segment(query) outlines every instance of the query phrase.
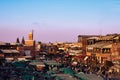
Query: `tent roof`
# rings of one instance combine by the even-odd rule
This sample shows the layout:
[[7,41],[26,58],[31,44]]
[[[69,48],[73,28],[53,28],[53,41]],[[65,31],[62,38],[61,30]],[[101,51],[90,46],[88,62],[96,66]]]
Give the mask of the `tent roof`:
[[55,74],[51,76],[55,76],[57,79],[58,80],[77,80],[77,79],[73,77],[69,74]]
[[89,74],[79,73],[74,76],[76,76],[81,79],[84,80],[103,80],[103,78],[94,74]]
[[52,60],[48,60],[50,61],[44,61],[46,65],[52,66],[52,65],[56,66],[60,66],[61,64],[62,63],[57,63],[59,62]]
[[38,62],[30,62],[29,64],[31,65],[42,66],[44,67],[46,65],[44,63],[39,61],[40,62],[36,61]]

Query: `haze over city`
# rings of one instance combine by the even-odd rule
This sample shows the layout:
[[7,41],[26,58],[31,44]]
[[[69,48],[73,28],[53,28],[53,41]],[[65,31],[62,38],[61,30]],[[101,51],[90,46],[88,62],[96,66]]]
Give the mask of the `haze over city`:
[[27,40],[27,34],[33,30],[34,30],[34,39],[38,41],[46,42],[69,41],[77,41],[77,36],[81,34],[83,35],[88,34],[95,35],[117,33],[119,34],[120,26],[120,1],[118,0],[0,0],[0,37],[1,35],[0,41],[13,42],[15,42],[17,37],[21,38],[20,39],[24,36]]

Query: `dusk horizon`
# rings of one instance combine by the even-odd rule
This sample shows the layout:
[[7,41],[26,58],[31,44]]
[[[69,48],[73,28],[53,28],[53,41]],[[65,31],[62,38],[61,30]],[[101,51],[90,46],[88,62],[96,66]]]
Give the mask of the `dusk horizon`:
[[77,42],[77,39],[78,35],[101,35],[112,34],[116,33],[120,34],[119,30],[120,28],[120,22],[119,24],[120,18],[120,1],[116,0],[96,0],[98,1],[92,0],[74,0],[76,1],[70,0],[23,0],[1,0],[0,3],[0,11],[1,9],[0,18],[0,34],[1,38],[0,41],[7,42],[16,42],[16,40],[18,37],[21,41],[22,37],[24,37],[26,41],[28,33],[34,30],[34,40],[44,42]]

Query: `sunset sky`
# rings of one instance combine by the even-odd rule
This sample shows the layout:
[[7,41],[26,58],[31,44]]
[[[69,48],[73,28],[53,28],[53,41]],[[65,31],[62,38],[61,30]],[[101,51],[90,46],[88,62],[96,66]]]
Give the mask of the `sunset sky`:
[[30,31],[34,30],[34,39],[38,41],[47,42],[59,42],[57,41],[66,42],[73,42],[77,41],[77,36],[80,35],[98,35],[102,34],[102,35],[114,33],[120,33],[120,0],[0,0],[0,41],[7,42],[15,42],[17,37],[19,37],[21,41],[21,39],[24,35],[25,39],[27,39],[27,35]]

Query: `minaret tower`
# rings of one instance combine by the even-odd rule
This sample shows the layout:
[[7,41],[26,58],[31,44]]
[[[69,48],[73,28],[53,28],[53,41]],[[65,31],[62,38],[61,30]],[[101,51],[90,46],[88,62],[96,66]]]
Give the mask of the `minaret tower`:
[[33,29],[32,32],[31,31],[28,35],[28,40],[33,40]]
[[33,29],[31,33],[30,31],[28,34],[28,40],[25,41],[25,44],[29,46],[33,46],[34,45],[33,34]]

